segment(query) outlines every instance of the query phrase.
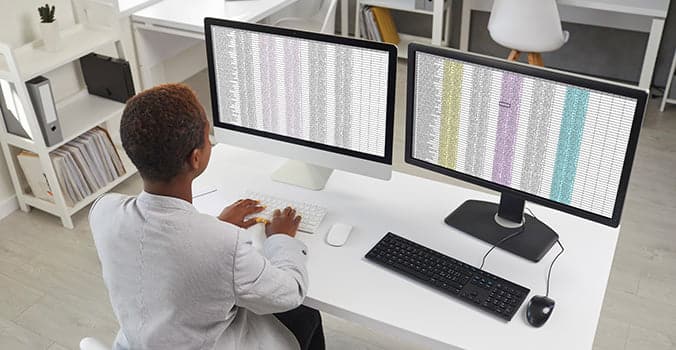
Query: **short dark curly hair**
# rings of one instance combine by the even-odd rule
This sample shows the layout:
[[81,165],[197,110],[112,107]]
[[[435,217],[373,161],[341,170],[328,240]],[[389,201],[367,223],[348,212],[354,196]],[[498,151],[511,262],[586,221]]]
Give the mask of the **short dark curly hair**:
[[193,150],[204,146],[205,139],[204,135],[207,122],[204,110],[192,89],[184,84],[164,84],[144,91],[131,98],[127,103],[121,118],[120,133],[123,147],[143,178],[151,181],[168,182],[187,169],[187,159]]

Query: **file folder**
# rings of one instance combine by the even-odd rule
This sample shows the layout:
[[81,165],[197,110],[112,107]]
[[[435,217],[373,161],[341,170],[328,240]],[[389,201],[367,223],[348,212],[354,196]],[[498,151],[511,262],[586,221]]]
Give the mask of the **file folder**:
[[26,82],[27,89],[37,118],[38,123],[41,129],[46,145],[51,146],[62,141],[63,137],[50,84],[48,79],[42,76],[39,76]]
[[135,95],[135,91],[131,74],[130,63],[125,60],[92,53],[81,58],[80,62],[85,82],[90,94],[99,96],[124,103],[131,97]]

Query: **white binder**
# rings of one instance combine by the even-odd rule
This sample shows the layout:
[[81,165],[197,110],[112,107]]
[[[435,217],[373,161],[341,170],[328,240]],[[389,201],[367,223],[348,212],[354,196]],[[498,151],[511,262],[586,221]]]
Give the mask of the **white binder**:
[[32,104],[46,144],[48,147],[63,141],[63,137],[50,84],[48,79],[42,76],[39,76],[26,82],[27,89],[29,93]]

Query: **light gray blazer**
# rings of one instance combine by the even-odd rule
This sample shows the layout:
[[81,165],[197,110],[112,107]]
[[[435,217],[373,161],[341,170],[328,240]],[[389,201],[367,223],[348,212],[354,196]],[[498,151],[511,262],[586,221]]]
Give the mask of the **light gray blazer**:
[[262,253],[253,248],[249,233],[237,227],[196,211],[191,203],[176,198],[154,195],[144,192],[136,197],[113,194],[104,195],[96,201],[90,212],[90,224],[112,306],[121,327],[114,344],[115,349],[298,349],[299,345],[291,332],[271,314],[292,309],[300,305],[306,295],[308,280],[305,264],[307,247],[300,241],[283,234],[274,235],[264,241]]

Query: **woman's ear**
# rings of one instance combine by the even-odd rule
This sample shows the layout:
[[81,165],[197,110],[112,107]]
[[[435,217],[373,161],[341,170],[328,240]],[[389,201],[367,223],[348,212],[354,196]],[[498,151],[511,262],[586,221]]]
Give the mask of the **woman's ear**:
[[188,161],[190,169],[192,172],[199,170],[201,166],[202,151],[200,148],[196,148],[190,153]]

